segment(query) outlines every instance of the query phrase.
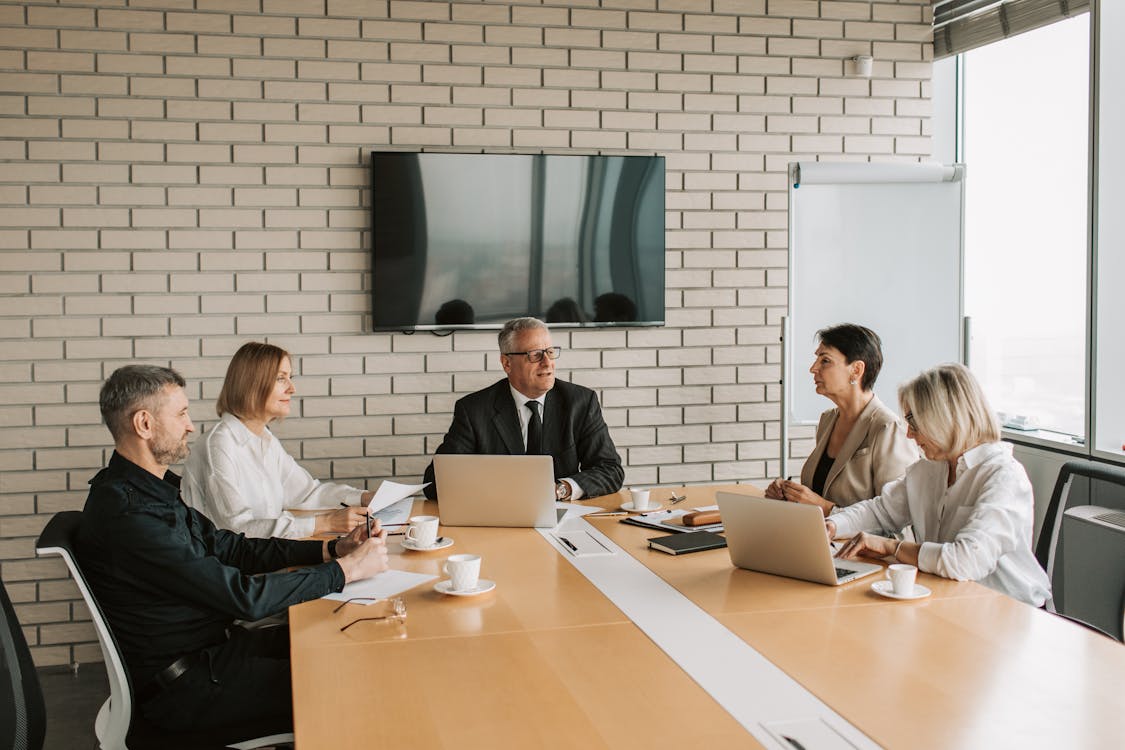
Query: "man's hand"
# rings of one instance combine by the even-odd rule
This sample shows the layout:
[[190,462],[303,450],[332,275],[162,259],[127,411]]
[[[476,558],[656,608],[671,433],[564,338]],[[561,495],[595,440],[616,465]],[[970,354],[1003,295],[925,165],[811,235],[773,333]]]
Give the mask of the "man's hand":
[[348,507],[319,514],[315,516],[315,525],[314,534],[339,533],[348,533],[358,526],[365,526],[367,511],[361,507],[350,506]]
[[381,529],[379,520],[375,518],[372,529],[372,536],[368,539],[365,524],[361,524],[345,537],[338,540],[336,548],[339,563],[344,573],[346,583],[371,577],[389,568],[386,546],[386,531]]

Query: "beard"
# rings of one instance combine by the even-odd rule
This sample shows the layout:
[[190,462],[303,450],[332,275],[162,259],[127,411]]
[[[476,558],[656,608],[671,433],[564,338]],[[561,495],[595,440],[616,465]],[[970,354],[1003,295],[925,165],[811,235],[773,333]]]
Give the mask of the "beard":
[[166,466],[177,464],[189,455],[190,449],[187,443],[188,434],[186,431],[177,441],[171,434],[158,426],[151,444],[151,450],[153,457],[159,464]]

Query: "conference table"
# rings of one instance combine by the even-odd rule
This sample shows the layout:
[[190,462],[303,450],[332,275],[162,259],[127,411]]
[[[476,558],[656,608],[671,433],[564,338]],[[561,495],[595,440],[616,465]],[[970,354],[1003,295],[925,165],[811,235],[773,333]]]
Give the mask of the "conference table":
[[[568,556],[536,529],[441,527],[454,546],[433,552],[404,551],[397,536],[389,537],[391,567],[445,578],[440,568],[450,553],[482,554],[481,577],[497,582],[494,590],[474,597],[452,597],[435,592],[432,580],[401,594],[409,609],[405,621],[361,621],[341,632],[340,628],[357,618],[385,614],[385,604],[361,605],[319,599],[290,608],[295,738],[299,750],[326,748],[572,748],[795,747],[735,716],[675,659],[586,576]],[[647,539],[661,532],[620,523],[617,516],[586,521],[709,622],[769,662],[783,675],[865,736],[868,746],[926,748],[1037,747],[1125,747],[1125,648],[1114,641],[977,584],[918,575],[932,596],[911,602],[886,599],[871,591],[872,577],[833,587],[734,568],[726,548],[673,556],[647,548]],[[685,493],[684,508],[713,505],[716,490],[761,495],[751,485],[653,489],[655,500]],[[772,678],[751,668],[723,678],[746,686],[747,701]],[[611,510],[628,499],[624,492],[579,503]],[[437,504],[417,500],[414,511],[440,514]],[[681,652],[694,633],[682,632]]]

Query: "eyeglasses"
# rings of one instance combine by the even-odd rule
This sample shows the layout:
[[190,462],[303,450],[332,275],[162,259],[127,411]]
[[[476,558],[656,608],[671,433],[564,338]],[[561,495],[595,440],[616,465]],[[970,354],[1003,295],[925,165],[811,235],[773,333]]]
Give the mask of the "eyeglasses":
[[919,431],[913,415],[911,411],[906,411],[904,414],[904,419],[907,424],[910,428],[916,432]]
[[377,602],[384,601],[388,603],[390,614],[381,616],[356,618],[339,629],[341,633],[359,622],[372,621],[380,621],[401,623],[405,621],[407,614],[407,608],[405,600],[399,596],[391,599],[364,597],[357,597],[346,600],[334,609],[333,613],[337,612],[347,604],[359,601]]
[[561,354],[561,347],[555,346],[549,348],[519,352],[508,352],[503,355],[510,356],[522,355],[527,357],[530,363],[538,363],[542,361],[545,356],[551,360],[557,360]]

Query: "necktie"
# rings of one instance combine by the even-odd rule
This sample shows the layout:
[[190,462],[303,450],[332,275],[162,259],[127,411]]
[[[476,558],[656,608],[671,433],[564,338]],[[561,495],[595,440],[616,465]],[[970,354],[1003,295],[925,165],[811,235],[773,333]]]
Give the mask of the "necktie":
[[539,412],[539,408],[540,404],[533,400],[526,403],[531,412],[531,416],[528,424],[526,454],[529,455],[539,455],[543,453],[542,436],[542,421]]

